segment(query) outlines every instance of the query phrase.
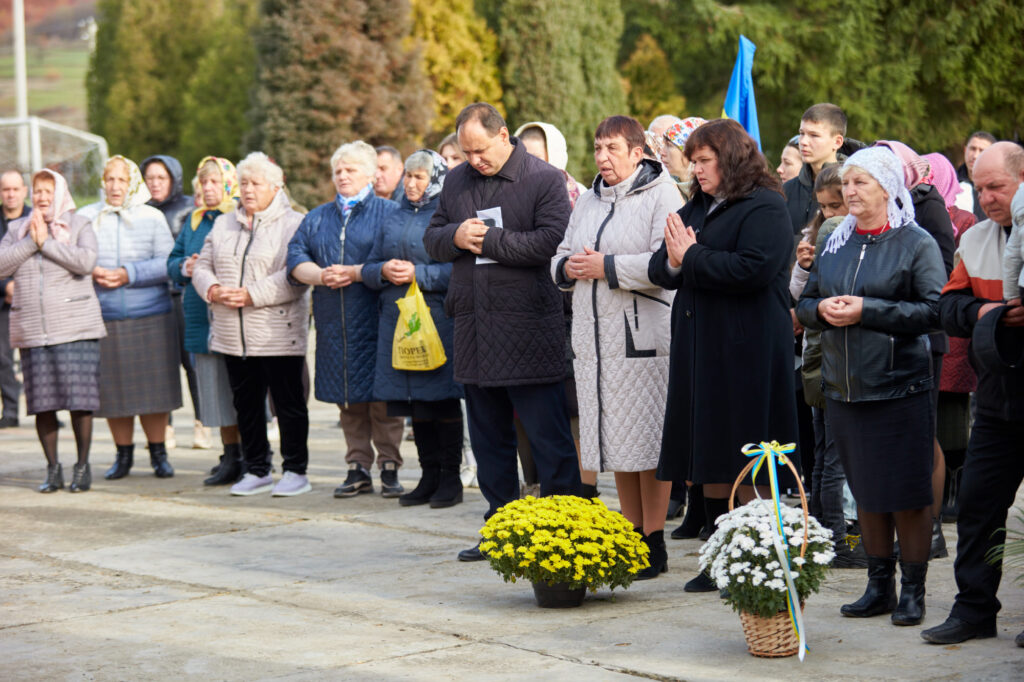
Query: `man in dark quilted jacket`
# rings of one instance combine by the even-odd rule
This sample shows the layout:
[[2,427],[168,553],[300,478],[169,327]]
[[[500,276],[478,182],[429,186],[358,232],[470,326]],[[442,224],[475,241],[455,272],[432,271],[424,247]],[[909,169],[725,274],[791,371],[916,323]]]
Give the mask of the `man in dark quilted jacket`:
[[[426,251],[436,260],[454,263],[445,304],[446,313],[454,319],[454,378],[465,385],[471,444],[477,460],[480,489],[489,505],[485,518],[518,497],[519,485],[513,412],[520,417],[532,446],[543,494],[580,494],[581,484],[562,383],[565,373],[565,327],[561,297],[547,270],[565,230],[571,210],[562,175],[555,167],[527,153],[521,142],[511,137],[502,115],[490,104],[474,103],[462,110],[456,122],[459,143],[468,160],[448,173],[437,209],[423,238]],[[458,554],[461,561],[483,560],[477,545]]]

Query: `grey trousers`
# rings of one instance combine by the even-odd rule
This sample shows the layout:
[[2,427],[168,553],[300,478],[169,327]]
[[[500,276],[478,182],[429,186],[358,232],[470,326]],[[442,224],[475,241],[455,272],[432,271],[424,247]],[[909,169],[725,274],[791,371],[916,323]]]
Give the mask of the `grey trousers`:
[[14,365],[14,350],[10,344],[9,322],[10,314],[10,309],[2,309],[0,313],[0,399],[2,397],[3,417],[18,418],[18,407],[22,386],[15,376]]

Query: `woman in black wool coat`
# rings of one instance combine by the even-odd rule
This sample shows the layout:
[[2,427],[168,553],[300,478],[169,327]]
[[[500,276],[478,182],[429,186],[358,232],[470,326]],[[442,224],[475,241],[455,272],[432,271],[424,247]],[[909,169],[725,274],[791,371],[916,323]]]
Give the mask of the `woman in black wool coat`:
[[[793,233],[778,179],[752,139],[737,122],[721,118],[697,128],[686,142],[685,155],[694,165],[698,188],[689,204],[668,217],[665,242],[651,260],[648,273],[653,284],[678,291],[673,304],[670,378],[658,477],[665,481],[682,474],[690,482],[704,485],[704,506],[709,523],[728,511],[729,488],[749,459],[740,451],[745,444],[763,441],[795,442],[798,435],[793,368],[793,328],[787,287]],[[689,593],[717,589],[709,575],[702,573],[684,586]],[[747,502],[755,496],[752,485],[740,487],[740,501]],[[780,469],[780,486],[796,485],[787,469]],[[799,453],[791,455],[799,471]],[[758,481],[767,484],[766,471]]]

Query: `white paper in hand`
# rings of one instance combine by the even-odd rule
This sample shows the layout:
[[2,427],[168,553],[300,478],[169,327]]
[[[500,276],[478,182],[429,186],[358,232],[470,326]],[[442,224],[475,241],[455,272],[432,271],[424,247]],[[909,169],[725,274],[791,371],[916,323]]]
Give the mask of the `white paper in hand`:
[[[493,229],[494,228],[503,229],[501,207],[494,207],[477,211],[476,217]],[[497,261],[483,256],[477,256],[476,261],[476,265],[487,264],[497,264]]]

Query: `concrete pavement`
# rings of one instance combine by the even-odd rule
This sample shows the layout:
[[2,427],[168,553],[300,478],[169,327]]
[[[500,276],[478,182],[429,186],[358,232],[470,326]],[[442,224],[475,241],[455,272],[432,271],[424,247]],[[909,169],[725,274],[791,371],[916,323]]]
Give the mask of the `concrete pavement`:
[[[311,403],[311,493],[294,498],[231,498],[225,489],[201,485],[216,451],[191,450],[191,415],[178,410],[178,448],[170,453],[177,475],[167,481],[153,478],[140,433],[135,467],[128,478],[108,483],[101,476],[114,457],[107,425],[97,420],[93,453],[94,489],[84,494],[34,492],[45,470],[31,420],[0,433],[0,676],[6,680],[66,679],[71,680],[193,679],[212,680],[412,680],[827,679],[1024,680],[1024,650],[1014,646],[1013,637],[1024,628],[1024,587],[1005,579],[998,638],[950,647],[927,646],[919,637],[920,627],[893,627],[886,617],[864,620],[841,618],[838,607],[862,593],[864,571],[833,571],[823,591],[808,601],[805,613],[811,651],[806,661],[757,659],[747,654],[738,617],[713,594],[686,595],[681,586],[696,573],[698,541],[669,541],[669,573],[626,589],[589,595],[581,609],[539,610],[528,584],[506,584],[484,563],[458,564],[454,554],[475,542],[485,505],[477,489],[466,490],[466,502],[451,509],[403,508],[377,494],[337,501],[332,490],[344,477],[343,443],[334,406]],[[944,621],[954,593],[951,557],[931,563],[925,628]],[[399,475],[408,489],[419,478],[414,447],[406,441],[401,449],[408,462]],[[69,428],[62,430],[61,448],[68,481],[74,451]],[[612,475],[601,475],[602,500],[617,507]],[[955,546],[955,527],[946,525],[947,539]]]

